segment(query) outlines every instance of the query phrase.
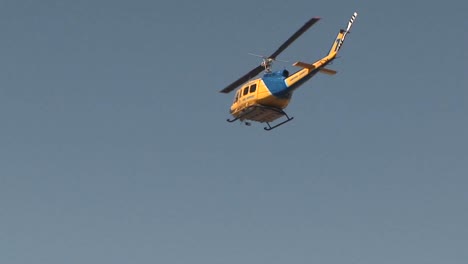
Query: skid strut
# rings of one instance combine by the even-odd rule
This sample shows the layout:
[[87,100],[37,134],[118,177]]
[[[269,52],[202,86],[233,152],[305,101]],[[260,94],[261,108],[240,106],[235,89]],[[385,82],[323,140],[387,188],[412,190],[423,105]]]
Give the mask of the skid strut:
[[240,119],[242,120],[242,118],[246,116],[252,112],[253,110],[253,109],[249,111],[247,111],[238,116],[233,119],[227,119],[226,121],[231,123],[236,121]]
[[294,119],[294,117],[289,117],[285,112],[281,110],[281,112],[285,117],[286,115],[287,120],[284,121],[280,123],[273,126],[271,126],[269,122],[267,122],[265,123],[269,126],[268,127],[264,127],[264,130],[269,131],[282,125],[289,122],[290,121]]
[[[294,119],[294,117],[289,117],[286,112],[285,112],[281,109],[273,107],[263,106],[257,105],[256,108],[253,108],[232,119],[227,119],[226,121],[231,123],[236,121],[239,120],[243,121],[244,119],[257,121],[263,123],[263,122],[267,124],[267,127],[264,127],[264,130],[269,131],[282,125]],[[254,113],[255,109],[260,109],[258,108],[263,109],[271,112],[275,112],[277,116],[285,116],[286,120],[272,126],[268,121],[252,119],[251,118],[250,114]],[[246,126],[250,126],[250,122],[246,122]]]
[[226,121],[231,123],[234,122],[240,118],[238,117],[237,117],[233,119],[227,119]]

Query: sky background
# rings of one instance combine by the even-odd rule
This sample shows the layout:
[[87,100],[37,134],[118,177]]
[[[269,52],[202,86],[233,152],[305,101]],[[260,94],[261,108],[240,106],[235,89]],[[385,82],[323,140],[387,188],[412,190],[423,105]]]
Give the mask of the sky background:
[[[159,263],[163,264],[314,263],[409,263],[413,264],[468,263],[468,102],[467,3],[463,1],[347,1],[246,1],[187,0],[183,1],[115,0],[0,0],[0,264],[47,263]],[[247,53],[270,54],[311,16],[323,18],[277,58],[291,63],[275,62],[274,69],[296,70],[290,65],[297,60],[313,62],[326,54],[340,28],[345,27],[354,10],[360,13],[337,59],[330,68],[339,71],[336,76],[318,75],[297,90],[287,111],[295,120],[269,133],[259,123],[250,127],[225,121],[234,94],[225,95],[217,92],[261,62]]]

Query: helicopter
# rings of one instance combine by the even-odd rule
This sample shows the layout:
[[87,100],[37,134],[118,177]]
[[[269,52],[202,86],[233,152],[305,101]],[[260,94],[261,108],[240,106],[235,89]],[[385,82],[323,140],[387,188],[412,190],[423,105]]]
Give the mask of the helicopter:
[[[248,121],[253,121],[268,124],[264,129],[269,131],[293,120],[284,110],[288,105],[291,99],[293,92],[317,73],[322,73],[330,75],[336,75],[337,71],[326,68],[336,57],[358,14],[354,12],[349,21],[346,29],[340,29],[327,55],[313,63],[309,63],[298,61],[291,65],[302,68],[291,75],[286,69],[273,72],[271,67],[278,55],[282,52],[313,25],[321,19],[317,16],[310,19],[289,38],[274,52],[269,57],[263,57],[262,63],[220,91],[222,93],[229,93],[238,88],[235,94],[234,100],[230,108],[230,113],[234,118],[226,120],[231,123],[238,120],[249,126],[252,124]],[[272,126],[270,123],[283,117],[286,119]],[[263,71],[265,72],[262,78],[252,79]]]

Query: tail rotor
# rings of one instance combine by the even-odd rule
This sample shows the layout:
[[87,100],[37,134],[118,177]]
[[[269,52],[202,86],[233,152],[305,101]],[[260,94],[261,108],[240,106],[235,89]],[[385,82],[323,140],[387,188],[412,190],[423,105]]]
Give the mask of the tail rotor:
[[345,29],[342,37],[338,45],[338,51],[341,47],[341,46],[343,43],[347,34],[349,33],[352,26],[358,14],[356,13],[358,12],[354,12],[354,13],[350,19],[347,26],[346,31]]

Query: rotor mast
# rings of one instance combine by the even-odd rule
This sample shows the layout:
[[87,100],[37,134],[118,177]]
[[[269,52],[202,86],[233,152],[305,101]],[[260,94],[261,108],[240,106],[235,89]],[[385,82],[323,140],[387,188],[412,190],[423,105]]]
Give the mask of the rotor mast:
[[300,28],[289,38],[273,53],[267,57],[259,56],[264,58],[261,64],[253,69],[220,91],[222,93],[228,93],[257,75],[262,71],[271,72],[271,66],[276,57],[288,47],[292,43],[320,19],[321,18],[315,17],[309,20]]

